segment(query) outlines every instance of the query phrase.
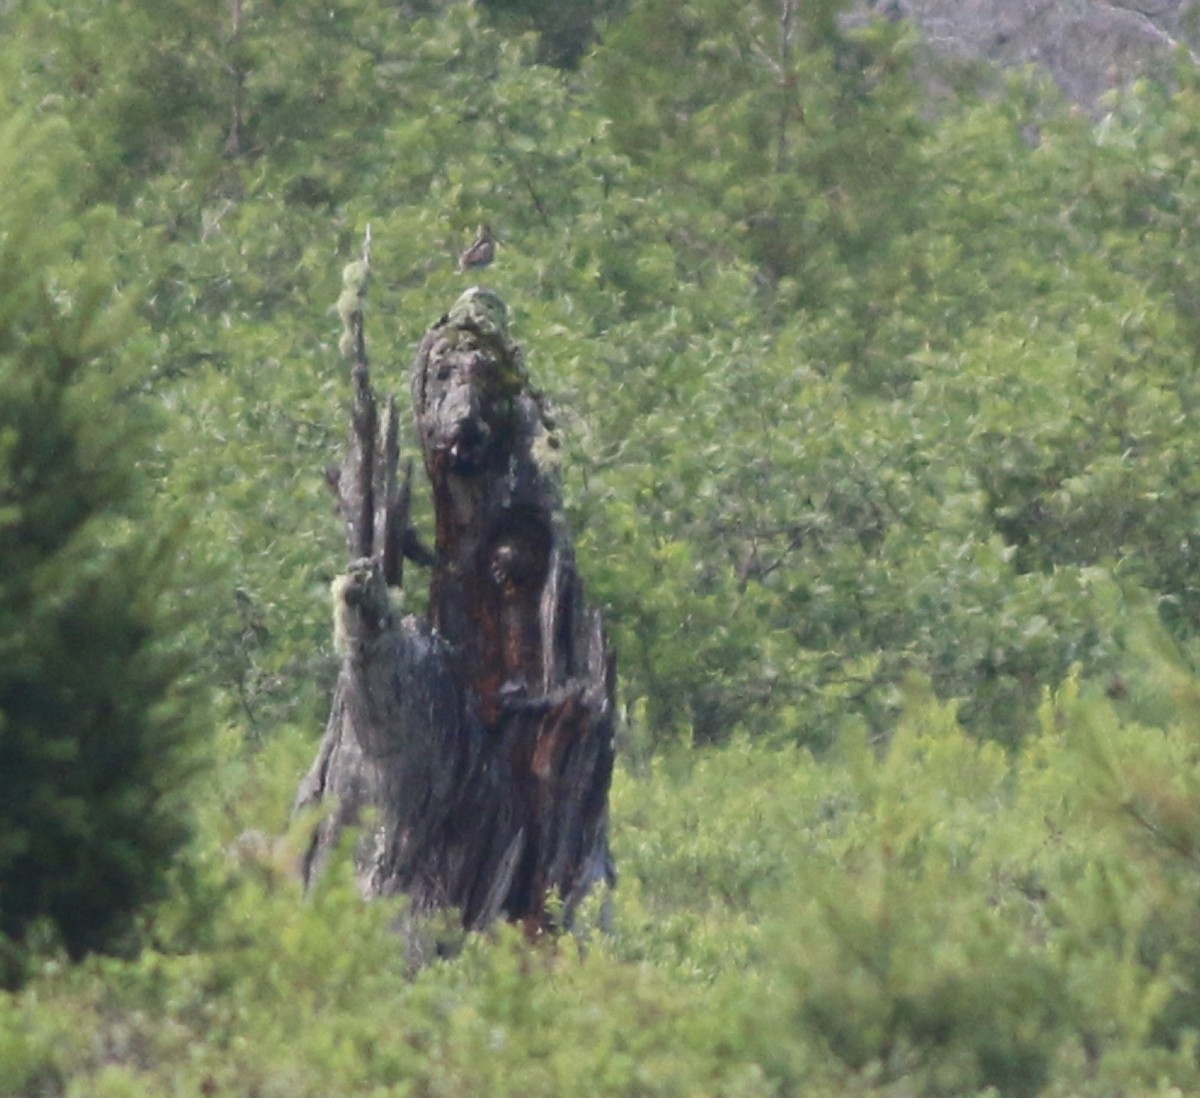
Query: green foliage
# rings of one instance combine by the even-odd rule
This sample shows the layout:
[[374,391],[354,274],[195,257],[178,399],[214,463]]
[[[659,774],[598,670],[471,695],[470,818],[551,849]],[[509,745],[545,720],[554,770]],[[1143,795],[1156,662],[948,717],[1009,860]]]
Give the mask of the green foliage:
[[[153,952],[65,968],[47,941],[32,985],[0,1009],[0,1077],[15,1094],[578,1094],[1051,1095],[1195,1092],[1197,1079],[1196,849],[1197,448],[1197,79],[1133,91],[1098,126],[1023,77],[988,101],[929,101],[913,80],[905,25],[847,18],[847,4],[663,0],[610,3],[44,3],[31,0],[0,12],[0,72],[23,115],[5,133],[0,321],[0,540],[2,743],[29,753],[20,770],[0,765],[0,815],[51,788],[27,779],[46,759],[90,796],[103,785],[105,816],[39,801],[61,827],[0,827],[0,914],[10,919],[14,860],[37,848],[37,881],[131,904],[108,926],[86,905],[64,933],[74,951],[117,941],[182,833],[168,778],[184,759],[156,608],[167,568],[193,673],[217,689],[219,730],[214,774],[192,787],[200,834],[150,921]],[[379,387],[404,395],[411,346],[463,288],[452,259],[485,219],[499,231],[498,261],[478,276],[507,299],[531,372],[563,426],[563,470],[579,561],[615,635],[637,774],[619,774],[612,801],[620,888],[585,919],[586,941],[526,944],[503,932],[414,972],[391,928],[396,908],[364,908],[340,878],[303,903],[292,875],[303,828],[279,840],[335,675],[325,592],[345,550],[322,481],[341,446],[348,381],[336,346],[338,277],[371,223],[376,275],[367,304],[367,339]],[[26,689],[27,676],[48,668],[92,725],[54,719],[64,738],[26,735],[60,699]],[[146,531],[193,519],[172,560]],[[153,734],[169,750],[102,769]],[[117,834],[130,818],[155,828],[132,849]],[[134,470],[128,432],[152,422]],[[141,315],[108,303],[116,286]]]
[[129,311],[115,295],[103,256],[113,247],[102,210],[77,219],[72,203],[82,165],[62,125],[36,125],[17,115],[5,124],[0,175],[0,556],[0,854],[0,980],[8,984],[21,978],[24,948],[47,927],[72,956],[125,945],[135,915],[162,892],[168,863],[188,836],[181,786],[194,761],[195,728],[178,685],[184,667],[164,611],[163,591],[174,574],[170,540],[151,532],[149,509],[137,497],[133,463],[137,436],[149,426],[145,408],[130,392],[138,373],[117,361]]
[[107,199],[132,197],[135,186],[156,172],[201,153],[223,103],[220,93],[221,69],[213,50],[223,6],[212,0],[170,0],[152,7],[125,0],[99,5],[65,5],[36,1],[7,6],[0,19],[7,43],[1,62],[9,90],[18,103],[68,120],[74,141],[82,151],[88,167],[86,194]]
[[[156,469],[165,503],[188,514],[203,499],[206,533],[193,555],[219,577],[224,599],[206,612],[204,674],[221,686],[225,713],[265,737],[276,722],[319,721],[332,664],[321,593],[339,554],[339,531],[320,508],[322,469],[336,462],[346,381],[335,346],[337,275],[371,222],[378,260],[367,331],[379,377],[401,393],[408,349],[460,288],[451,261],[481,219],[499,228],[499,258],[486,280],[508,299],[533,372],[563,419],[569,497],[584,566],[619,640],[627,700],[643,705],[652,742],[718,742],[738,733],[821,746],[833,742],[849,709],[886,737],[903,675],[918,667],[977,733],[1014,745],[1032,726],[1034,697],[1080,659],[1100,674],[1111,668],[1130,581],[1166,598],[1169,626],[1185,642],[1196,633],[1195,459],[1184,427],[1197,400],[1189,364],[1198,342],[1190,241],[1195,82],[1183,75],[1176,97],[1143,88],[1097,128],[1034,84],[1015,84],[995,102],[945,103],[934,117],[910,74],[911,39],[902,23],[843,19],[841,6],[645,0],[610,18],[598,47],[570,74],[538,65],[538,44],[521,32],[548,14],[532,7],[388,6],[375,3],[216,6],[182,1],[153,9],[22,4],[5,13],[9,82],[25,104],[64,119],[87,149],[91,180],[131,211],[118,245],[120,278],[145,292],[147,381],[179,429],[162,432]],[[179,74],[168,95],[154,73]]]
[[578,0],[565,4],[552,0],[483,0],[483,5],[503,28],[512,25],[514,31],[531,27],[539,33],[539,59],[561,68],[574,68],[594,43],[597,35],[597,23],[606,18],[611,18],[624,12],[628,5],[627,0]]
[[[179,894],[157,916],[158,948],[134,960],[96,960],[72,969],[47,959],[32,986],[0,1010],[0,1068],[14,1095],[58,1093],[158,1094],[171,1087],[208,1093],[645,1094],[932,1096],[1190,1093],[1199,1083],[1194,857],[1200,837],[1193,714],[1200,684],[1151,616],[1140,622],[1126,670],[1145,672],[1141,687],[1117,702],[1077,678],[1042,700],[1039,728],[1016,755],[973,738],[919,677],[905,680],[901,721],[885,752],[849,730],[826,759],[749,742],[657,758],[641,778],[618,772],[613,804],[621,877],[606,933],[593,924],[582,940],[527,942],[509,928],[459,944],[448,957],[414,969],[394,926],[403,909],[357,898],[347,857],[305,903],[293,869],[303,830],[276,840],[225,837],[246,822],[283,819],[287,763],[304,745],[293,733],[259,756],[244,757],[232,737],[224,741],[220,798],[211,798],[191,893],[210,896],[208,919],[194,925]],[[1140,723],[1159,711],[1166,723]]]
[[718,0],[643,0],[607,35],[594,61],[601,107],[613,120],[614,144],[637,162],[669,176],[676,194],[719,211],[739,239],[740,251],[772,280],[787,279],[790,302],[809,306],[835,300],[846,280],[861,274],[863,253],[886,251],[889,236],[905,228],[916,204],[921,130],[915,85],[908,79],[904,43],[892,23],[843,32],[834,16],[839,4],[736,4]]
[[[725,737],[733,727],[827,742],[848,698],[883,731],[898,675],[913,661],[928,668],[942,693],[967,698],[974,725],[1013,740],[1025,729],[1030,681],[1054,680],[1072,658],[1103,656],[1112,621],[1093,620],[1089,566],[1108,563],[1187,603],[1189,483],[1176,425],[1191,402],[1180,365],[1188,273],[1178,259],[1187,125],[1144,121],[1170,105],[1148,100],[1131,135],[1117,118],[1099,135],[1024,94],[921,125],[895,28],[840,30],[831,5],[805,8],[787,45],[775,9],[643,4],[610,33],[588,76],[612,121],[596,110],[586,91],[528,64],[530,53],[459,7],[411,26],[367,3],[340,5],[327,21],[305,6],[246,8],[236,29],[221,11],[178,5],[110,51],[119,12],[38,22],[36,6],[9,18],[55,64],[87,47],[124,60],[99,70],[94,84],[119,97],[145,93],[135,67],[172,37],[209,36],[183,59],[214,88],[190,137],[209,153],[170,161],[124,146],[118,158],[133,165],[146,228],[125,243],[130,255],[163,248],[150,293],[154,326],[171,337],[151,353],[158,387],[187,427],[164,441],[181,507],[205,497],[214,538],[207,551],[230,575],[228,601],[213,621],[220,676],[259,723],[316,708],[284,699],[292,681],[321,675],[324,621],[310,610],[337,537],[291,537],[312,525],[306,492],[293,501],[265,487],[315,473],[335,453],[337,377],[321,310],[358,227],[339,201],[373,220],[403,290],[381,288],[379,308],[411,337],[439,309],[448,281],[435,263],[481,213],[499,211],[507,230],[496,279],[540,295],[523,303],[534,356],[546,334],[555,348],[550,390],[577,412],[584,483],[575,493],[593,572],[620,631],[631,697],[648,699],[655,736]],[[98,112],[78,127],[105,141],[103,121],[139,113],[81,95],[62,110]],[[72,83],[48,63],[25,74],[28,97],[65,95]],[[240,156],[215,166],[237,95],[246,142]],[[288,71],[314,74],[311,86],[288,86]],[[763,248],[795,249],[785,263]]]
[[1045,1083],[1068,1009],[1052,959],[1026,939],[1024,922],[1003,907],[981,902],[989,887],[988,826],[1007,809],[1008,766],[1000,751],[968,741],[951,712],[926,703],[912,708],[881,763],[863,743],[844,745],[846,763],[856,775],[854,818],[826,849],[799,863],[806,903],[779,946],[793,973],[796,1012],[842,1064],[885,1081],[908,1077],[922,1094],[962,1094],[989,1087],[1004,1095],[1036,1095]]

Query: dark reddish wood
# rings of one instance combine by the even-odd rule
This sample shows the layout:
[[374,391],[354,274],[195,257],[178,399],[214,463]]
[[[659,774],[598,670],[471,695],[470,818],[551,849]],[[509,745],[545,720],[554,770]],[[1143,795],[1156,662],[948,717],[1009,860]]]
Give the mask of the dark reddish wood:
[[[354,388],[350,446],[336,485],[352,562],[333,590],[342,664],[325,738],[297,797],[298,810],[332,800],[304,864],[306,882],[319,875],[343,828],[373,817],[359,841],[355,860],[365,895],[407,893],[418,909],[456,907],[468,927],[482,927],[501,915],[539,932],[550,925],[547,898],[556,893],[568,920],[589,887],[614,878],[607,842],[607,799],[613,764],[615,669],[600,615],[587,609],[564,518],[554,439],[537,393],[530,387],[520,349],[507,335],[505,303],[486,290],[473,289],[427,333],[418,350],[413,375],[414,419],[433,498],[435,545],[430,554],[408,526],[410,477],[397,478],[399,445],[394,404],[389,404],[381,433],[361,329],[361,311],[347,307]],[[428,618],[398,618],[396,607],[403,555],[432,563]]]

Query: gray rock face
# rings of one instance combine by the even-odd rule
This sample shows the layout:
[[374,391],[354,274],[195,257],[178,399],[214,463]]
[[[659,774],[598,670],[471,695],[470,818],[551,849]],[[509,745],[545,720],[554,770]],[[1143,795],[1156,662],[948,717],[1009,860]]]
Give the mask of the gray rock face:
[[1200,0],[871,0],[868,7],[891,18],[909,17],[919,29],[934,58],[988,61],[1001,68],[1033,64],[1045,69],[1069,99],[1090,110],[1096,110],[1102,94],[1138,78],[1167,79],[1178,51],[1190,52],[1195,61],[1200,44]]

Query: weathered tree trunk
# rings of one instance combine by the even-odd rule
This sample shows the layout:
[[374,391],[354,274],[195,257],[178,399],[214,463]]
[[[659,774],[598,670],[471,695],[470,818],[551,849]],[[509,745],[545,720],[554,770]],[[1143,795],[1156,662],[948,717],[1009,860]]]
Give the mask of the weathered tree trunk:
[[[389,401],[381,424],[362,338],[367,259],[347,267],[339,308],[346,326],[342,348],[352,360],[354,396],[349,448],[341,472],[332,476],[346,528],[350,565],[333,587],[336,637],[342,665],[323,742],[296,799],[297,811],[331,800],[302,867],[307,884],[321,872],[343,827],[360,826],[355,865],[364,895],[410,895],[415,909],[455,908],[468,928],[483,927],[498,916],[523,922],[532,932],[549,926],[548,896],[559,896],[567,920],[593,883],[614,880],[607,844],[607,798],[613,763],[615,665],[598,612],[587,611],[564,520],[554,458],[556,443],[527,378],[520,350],[507,336],[505,304],[489,290],[472,289],[428,332],[418,350],[413,377],[414,416],[435,505],[436,543],[430,555],[408,526],[409,476],[397,477],[399,449],[395,404]],[[433,565],[428,620],[398,617],[397,605],[404,556]]]

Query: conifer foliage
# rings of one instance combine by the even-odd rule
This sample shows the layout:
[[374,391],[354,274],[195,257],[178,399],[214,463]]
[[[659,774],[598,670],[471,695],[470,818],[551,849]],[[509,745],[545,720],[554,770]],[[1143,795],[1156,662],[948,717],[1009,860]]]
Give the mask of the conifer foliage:
[[130,447],[140,412],[127,392],[129,371],[116,363],[122,309],[111,300],[111,278],[95,257],[104,245],[100,212],[79,221],[72,211],[70,181],[77,167],[62,129],[17,121],[0,138],[0,530],[0,840],[0,982],[19,983],[27,946],[45,930],[72,955],[122,946],[136,913],[156,892],[187,831],[174,795],[187,768],[190,725],[172,699],[180,666],[165,644],[160,606],[166,578],[165,542],[135,520],[135,479]]

